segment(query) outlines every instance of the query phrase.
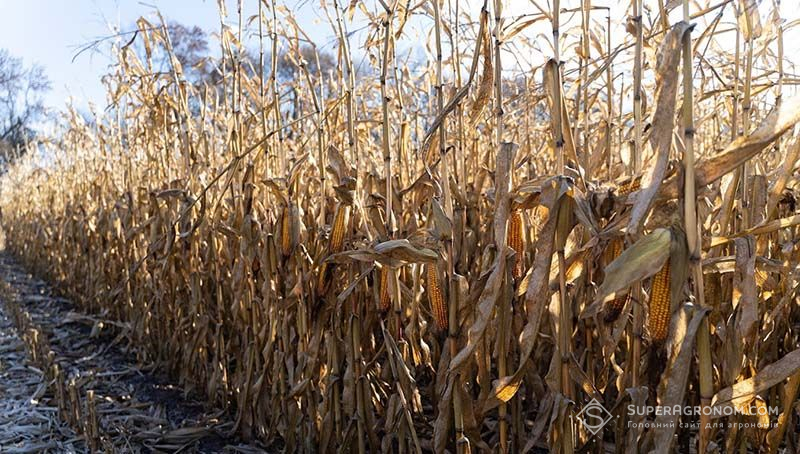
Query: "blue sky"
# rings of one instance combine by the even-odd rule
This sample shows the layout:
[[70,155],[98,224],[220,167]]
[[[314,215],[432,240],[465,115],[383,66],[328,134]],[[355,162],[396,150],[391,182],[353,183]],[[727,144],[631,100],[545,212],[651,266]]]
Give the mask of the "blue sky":
[[[100,52],[85,52],[75,57],[78,50],[97,39],[111,35],[114,30],[130,31],[139,15],[156,21],[154,13],[157,7],[167,19],[190,25],[198,25],[212,34],[220,29],[217,0],[0,0],[0,45],[29,64],[34,62],[43,65],[53,86],[46,98],[47,105],[54,108],[62,108],[70,95],[78,108],[85,109],[89,100],[102,106],[106,98],[100,77],[107,72],[112,61],[107,54],[109,45],[100,46]],[[319,5],[320,0],[278,0],[279,4],[292,11],[299,24],[320,47],[333,51],[336,45],[329,24]],[[420,54],[431,25],[429,19],[414,19],[406,29],[399,50],[415,47]],[[505,0],[504,16],[511,18],[537,12],[529,0]],[[593,0],[594,5],[612,7],[612,20],[616,21],[624,17],[629,0]],[[786,55],[790,57],[800,52],[800,26],[785,34]],[[795,0],[782,2],[783,17],[790,21],[798,18]],[[549,35],[549,25],[542,21],[524,32],[527,36]],[[232,26],[236,25],[236,0],[225,0],[229,14],[227,22]],[[259,0],[243,0],[245,17],[255,14]],[[480,0],[465,0],[462,6],[472,11],[471,16],[476,18]],[[760,7],[762,20],[766,19],[772,4],[772,0],[762,0]],[[616,26],[612,41],[615,46],[625,38],[624,32]],[[504,58],[504,67],[508,68],[514,59],[510,47]],[[732,34],[727,34],[727,38],[721,38],[718,42],[720,46],[732,46]],[[363,22],[363,15],[358,11],[350,31],[359,29],[359,19]],[[362,0],[372,12],[377,9],[377,0]],[[363,36],[355,35],[350,42],[355,45],[363,41]],[[212,49],[216,49],[217,39],[211,36],[208,43]],[[561,25],[566,34],[577,23]],[[678,20],[681,8],[676,8],[671,19]],[[576,1],[562,1],[562,7],[568,7]],[[354,48],[356,58],[363,54]],[[701,22],[700,30],[704,29],[706,23]]]
[[[79,0],[0,0],[0,47],[8,49],[13,56],[22,57],[26,64],[35,63],[43,65],[53,87],[46,97],[47,105],[57,108],[63,106],[69,96],[73,96],[77,107],[85,108],[87,99],[99,104],[104,101],[104,88],[100,82],[101,75],[107,72],[112,61],[108,54],[108,46],[100,46],[101,52],[83,52],[72,61],[79,49],[97,39],[111,35],[113,29],[130,30],[139,16],[154,18],[154,12],[157,7],[167,20],[174,20],[189,25],[197,25],[209,32],[219,31],[219,18],[216,0]],[[312,6],[317,0],[286,1],[287,8],[303,13],[297,15],[300,24],[312,38],[321,43],[331,41],[331,33],[323,12]],[[226,0],[230,25],[236,25],[236,0]],[[244,2],[245,16],[257,13],[257,2],[248,0]],[[218,42],[212,37],[208,43],[213,49]]]

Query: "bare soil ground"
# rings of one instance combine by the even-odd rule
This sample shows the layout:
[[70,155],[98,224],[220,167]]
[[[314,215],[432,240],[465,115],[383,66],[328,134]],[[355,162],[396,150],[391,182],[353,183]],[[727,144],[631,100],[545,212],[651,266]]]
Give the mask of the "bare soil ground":
[[201,401],[183,393],[181,388],[157,371],[147,371],[138,366],[133,355],[125,351],[124,343],[111,323],[77,311],[69,301],[58,296],[49,285],[26,272],[9,254],[0,251],[0,453],[77,452],[97,451],[142,453],[169,452],[205,453],[228,452],[255,453],[264,451],[256,446],[243,444],[230,434],[233,425],[225,412],[204,407]]

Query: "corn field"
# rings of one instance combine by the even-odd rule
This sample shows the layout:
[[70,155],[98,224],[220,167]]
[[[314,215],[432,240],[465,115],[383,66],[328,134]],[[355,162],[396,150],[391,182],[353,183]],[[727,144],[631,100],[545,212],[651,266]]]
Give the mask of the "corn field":
[[[86,311],[113,322],[141,364],[157,365],[216,408],[226,409],[242,439],[289,452],[658,452],[796,452],[800,445],[797,398],[800,387],[800,234],[797,208],[800,106],[791,56],[784,56],[784,38],[800,21],[781,17],[780,0],[637,0],[615,3],[616,18],[605,2],[582,0],[527,3],[387,0],[369,2],[322,0],[316,5],[334,36],[335,66],[325,73],[300,50],[312,43],[288,4],[250,0],[259,7],[252,18],[220,5],[218,81],[193,85],[174,53],[165,21],[140,18],[134,32],[112,45],[116,63],[104,80],[109,104],[89,119],[67,109],[59,136],[35,143],[1,176],[0,197],[5,247],[31,271],[48,279]],[[413,67],[399,50],[412,44],[423,48],[428,59]],[[276,78],[279,63],[296,68],[291,82]],[[156,52],[170,57],[166,72],[153,67]],[[421,22],[427,34],[414,38],[405,27]],[[257,45],[256,60],[246,58],[245,47]]]

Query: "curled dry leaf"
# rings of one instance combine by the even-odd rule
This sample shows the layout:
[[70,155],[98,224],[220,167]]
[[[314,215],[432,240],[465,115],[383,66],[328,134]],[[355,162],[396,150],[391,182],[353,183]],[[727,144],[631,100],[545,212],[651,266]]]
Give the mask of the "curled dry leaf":
[[337,263],[346,263],[352,260],[367,262],[371,262],[376,261],[388,266],[396,268],[409,263],[425,263],[437,261],[438,255],[435,251],[422,247],[416,247],[408,239],[398,239],[396,240],[391,240],[380,243],[371,248],[360,249],[338,253],[330,256],[327,260]]
[[757,395],[782,382],[800,369],[800,349],[795,349],[778,360],[760,369],[760,371],[752,377],[738,382],[717,392],[714,396],[712,402],[712,418],[718,418],[722,416],[728,407],[739,408],[748,403]]
[[678,74],[677,67],[680,59],[684,34],[690,32],[692,27],[687,22],[678,22],[669,32],[662,43],[658,55],[658,64],[656,70],[656,109],[653,115],[652,123],[653,127],[649,139],[651,146],[656,155],[656,162],[646,174],[641,183],[642,188],[637,194],[631,213],[627,229],[627,233],[632,236],[636,236],[658,192],[667,169],[673,134],[675,114],[675,101],[678,83]]
[[[710,158],[698,162],[696,166],[696,178],[697,186],[701,187],[711,184],[750,160],[792,127],[800,120],[800,95],[782,102],[764,119],[756,130],[745,136],[741,136],[732,142],[721,152]],[[669,179],[663,186],[659,195],[666,198],[677,198],[679,194],[678,177],[676,176]]]
[[[673,340],[670,359],[662,381],[665,385],[663,392],[659,393],[660,405],[671,408],[681,405],[684,400],[689,373],[692,368],[693,350],[694,339],[707,310],[700,308],[695,308],[687,306],[677,312],[676,320],[671,327],[674,331],[671,336]],[[672,445],[680,416],[678,412],[665,412],[655,418],[658,429],[655,431],[654,442],[655,449],[651,453],[661,454],[672,452]]]
[[451,373],[461,369],[472,354],[483,336],[502,291],[502,285],[506,276],[506,231],[511,202],[509,195],[511,177],[510,172],[518,145],[510,143],[503,143],[497,155],[495,182],[496,191],[495,199],[494,238],[498,251],[485,287],[482,292],[477,304],[477,317],[468,332],[467,343],[452,360],[449,369]]
[[488,21],[488,12],[481,14],[482,27],[481,25],[482,38],[481,36],[483,66],[481,78],[476,95],[468,116],[470,126],[475,127],[479,121],[483,110],[490,100],[494,81],[494,72],[491,55],[491,48],[489,32],[483,21]]
[[[527,320],[520,337],[520,345],[521,353],[519,365],[515,372],[510,376],[500,377],[493,382],[492,399],[487,400],[484,411],[511,399],[519,389],[525,370],[525,365],[533,350],[538,336],[544,310],[550,295],[549,286],[549,278],[555,244],[555,233],[558,222],[558,216],[550,215],[543,226],[536,243],[535,258],[527,290],[524,297],[525,310],[527,315]],[[548,213],[557,213],[564,198],[571,188],[569,180],[562,177],[555,177],[543,183],[542,192],[543,205],[548,208]]]

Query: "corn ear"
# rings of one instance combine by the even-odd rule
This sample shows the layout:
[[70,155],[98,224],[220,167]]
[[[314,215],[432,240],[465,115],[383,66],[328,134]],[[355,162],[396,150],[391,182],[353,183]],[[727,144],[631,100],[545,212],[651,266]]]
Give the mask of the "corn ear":
[[289,216],[290,210],[285,205],[282,211],[281,224],[281,250],[284,256],[290,255],[291,243],[291,226]]
[[640,189],[641,187],[641,177],[636,177],[619,186],[617,192],[618,196],[626,196]]
[[670,286],[670,260],[668,259],[661,269],[655,274],[652,280],[652,285],[650,299],[648,322],[648,327],[652,342],[660,344],[666,340],[670,321],[670,309],[671,305]]
[[[607,303],[604,309],[604,323],[612,323],[618,319],[629,297],[629,293],[624,295],[620,295]],[[621,238],[614,238],[609,244],[607,248],[608,254],[608,261],[610,262],[617,258],[621,254],[623,247],[623,242]]]
[[333,270],[334,264],[327,262],[323,262],[320,267],[319,270],[317,282],[317,294],[322,295],[326,294],[330,283]]
[[428,294],[431,307],[437,328],[444,331],[448,329],[448,312],[438,274],[438,261],[427,264],[427,274],[426,272]]
[[347,205],[341,203],[337,206],[337,210],[335,214],[334,219],[329,246],[329,251],[331,254],[341,252],[343,249],[344,240],[347,228],[349,223],[350,207]]
[[281,223],[281,249],[282,253],[286,258],[290,255],[299,241],[299,237],[300,223],[298,210],[296,206],[290,203],[289,205],[283,207]]
[[390,309],[391,304],[391,300],[390,296],[389,291],[388,281],[390,277],[389,268],[385,266],[381,269],[380,276],[380,305],[382,311],[386,311]]
[[630,297],[630,294],[624,294],[626,295],[621,295],[610,301],[607,305],[604,312],[605,314],[603,318],[605,323],[612,323],[616,321],[619,317],[622,311]]
[[516,256],[514,266],[512,272],[513,279],[519,279],[524,275],[525,269],[525,231],[524,218],[522,210],[518,209],[513,211],[509,219],[509,224],[507,240],[507,246],[516,251]]

